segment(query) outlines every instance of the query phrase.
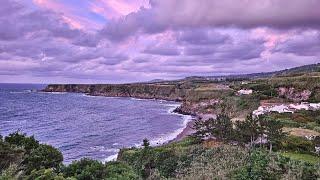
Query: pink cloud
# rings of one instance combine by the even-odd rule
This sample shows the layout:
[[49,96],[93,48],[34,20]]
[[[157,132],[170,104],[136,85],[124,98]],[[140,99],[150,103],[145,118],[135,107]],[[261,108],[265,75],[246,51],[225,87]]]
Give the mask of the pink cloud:
[[33,0],[34,4],[41,8],[50,10],[59,14],[61,14],[61,17],[63,21],[69,24],[72,28],[76,29],[89,30],[94,30],[99,29],[103,26],[85,17],[78,15],[77,14],[77,10],[72,7],[63,4],[56,1],[48,0]]
[[251,31],[251,35],[253,39],[264,39],[265,41],[264,45],[265,47],[265,51],[260,55],[265,58],[270,57],[271,53],[271,49],[272,51],[276,46],[277,44],[285,41],[293,34],[288,31],[284,32],[277,32],[263,28],[256,28]]
[[107,19],[113,19],[128,15],[129,14],[137,11],[142,7],[148,7],[148,0],[129,1],[127,0],[96,0],[90,3],[90,10],[94,12],[101,15]]

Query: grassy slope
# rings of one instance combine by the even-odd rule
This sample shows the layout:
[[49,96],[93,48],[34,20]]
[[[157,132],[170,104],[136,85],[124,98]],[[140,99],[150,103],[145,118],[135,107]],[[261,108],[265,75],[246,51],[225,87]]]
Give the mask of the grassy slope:
[[293,152],[282,152],[284,153],[280,153],[284,156],[292,159],[295,160],[306,162],[313,164],[319,163],[320,161],[320,157],[318,156],[316,156],[308,154],[299,153]]

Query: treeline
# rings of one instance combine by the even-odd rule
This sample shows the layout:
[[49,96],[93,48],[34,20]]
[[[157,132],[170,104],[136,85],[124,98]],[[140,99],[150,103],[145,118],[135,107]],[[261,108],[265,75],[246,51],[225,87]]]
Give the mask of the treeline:
[[[194,135],[179,142],[172,143],[157,147],[151,147],[148,140],[144,139],[142,148],[127,148],[120,151],[117,161],[104,164],[98,161],[89,159],[82,159],[67,165],[63,165],[63,156],[57,149],[49,145],[41,144],[33,137],[29,137],[18,132],[0,138],[0,180],[25,179],[50,180],[77,179],[84,180],[107,179],[193,179],[298,179],[315,180],[320,178],[320,162],[310,162],[294,160],[281,154],[281,150],[286,150],[304,153],[309,153],[311,157],[317,158],[314,153],[314,146],[319,140],[308,141],[301,138],[289,136],[281,130],[282,125],[277,122],[264,117],[256,118],[249,115],[245,121],[233,123],[227,115],[219,115],[217,120],[197,121],[195,127],[197,131]],[[212,144],[209,139],[214,137],[217,139]]]
[[277,145],[288,135],[282,131],[283,125],[280,121],[278,121],[271,119],[267,119],[263,116],[255,117],[252,114],[248,115],[245,121],[236,121],[234,124],[231,120],[227,115],[217,115],[217,119],[211,119],[204,121],[200,119],[195,122],[194,128],[196,131],[193,136],[200,140],[206,139],[212,137],[222,141],[234,141],[239,143],[243,145],[248,143],[252,147],[258,144],[263,147],[268,142],[270,152],[272,150],[273,146]]
[[196,138],[200,142],[207,139],[213,138],[219,141],[227,142],[227,143],[231,142],[235,144],[248,147],[252,149],[257,147],[262,148],[267,148],[271,154],[273,150],[277,151],[281,150],[286,151],[292,151],[311,154],[314,155],[319,155],[315,148],[320,146],[320,138],[318,135],[311,140],[302,137],[292,136],[285,132],[283,130],[285,124],[283,122],[274,119],[269,116],[255,116],[251,114],[243,121],[232,122],[230,118],[226,115],[222,115],[218,115],[216,119],[211,119],[204,121],[200,119],[195,121],[194,128],[196,131],[192,136]]
[[112,162],[104,164],[98,161],[84,158],[78,161],[74,161],[69,165],[63,165],[63,155],[59,150],[49,145],[39,143],[33,136],[29,137],[19,132],[15,132],[3,138],[0,135],[0,180],[12,180],[17,179],[36,180],[62,180],[67,179],[71,180],[75,179],[82,180],[109,179],[138,179],[139,177],[135,173],[130,166],[120,162]]

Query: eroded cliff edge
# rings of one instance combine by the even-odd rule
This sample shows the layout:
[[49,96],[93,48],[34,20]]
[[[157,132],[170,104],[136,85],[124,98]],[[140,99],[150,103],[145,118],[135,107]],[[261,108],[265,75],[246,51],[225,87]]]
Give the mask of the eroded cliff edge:
[[[182,80],[180,81],[175,81],[155,83],[143,83],[121,84],[52,84],[47,86],[43,91],[46,92],[64,92],[83,93],[94,96],[121,97],[129,97],[145,99],[158,99],[182,102],[181,106],[176,109],[175,112],[182,114],[192,115],[201,117],[207,114],[216,114],[220,112],[220,104],[224,101],[220,100],[224,97],[227,97],[235,93],[226,85],[214,83],[206,80]],[[213,106],[216,108],[208,108]]]
[[178,84],[147,84],[138,83],[134,84],[50,84],[42,91],[47,92],[64,92],[83,93],[94,96],[120,97],[130,97],[148,99],[157,99],[177,101],[182,101],[185,97],[187,93],[188,89],[182,87]]

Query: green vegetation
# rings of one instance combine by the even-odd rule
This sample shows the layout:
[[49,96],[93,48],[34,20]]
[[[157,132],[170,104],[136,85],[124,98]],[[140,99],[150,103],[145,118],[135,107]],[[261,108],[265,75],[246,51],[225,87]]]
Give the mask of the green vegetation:
[[[198,130],[203,129],[207,137],[208,133],[213,136],[217,136],[218,140],[202,140],[201,133],[197,132],[194,137],[189,137],[179,142],[172,143],[157,147],[151,147],[147,139],[143,140],[143,147],[122,149],[119,154],[117,161],[104,164],[98,161],[84,158],[78,161],[73,162],[67,166],[62,164],[62,154],[52,146],[41,144],[32,137],[28,137],[18,132],[1,139],[0,144],[0,159],[1,165],[0,174],[0,179],[50,179],[54,180],[73,179],[85,180],[104,179],[196,179],[308,179],[315,179],[320,178],[320,158],[313,152],[314,144],[318,144],[319,138],[311,141],[291,136],[283,137],[281,127],[277,122],[263,118],[250,118],[250,115],[243,123],[238,122],[234,128],[231,121],[226,115],[219,115],[217,121],[208,120],[208,122],[198,124]],[[270,142],[275,145],[273,149],[280,152],[268,152],[264,145],[258,147],[253,144],[253,139],[262,133],[260,132],[269,133]],[[229,142],[236,142],[240,142],[240,145],[230,145]],[[241,146],[248,143],[252,146]]]
[[71,163],[69,166],[62,165],[63,157],[60,151],[49,145],[41,144],[32,137],[28,137],[24,134],[17,132],[15,132],[4,138],[0,137],[0,180],[11,180],[18,179],[35,180],[33,179],[42,180],[52,180],[75,179],[84,180],[107,179],[138,179],[139,177],[129,165],[119,162],[112,162],[105,164],[95,160],[83,159]]
[[296,160],[309,163],[311,164],[315,164],[320,162],[320,157],[318,157],[313,155],[300,153],[290,152],[285,152],[280,154],[284,156],[285,157],[286,157]]
[[229,117],[225,115],[218,115],[216,120],[212,119],[211,119],[204,121],[200,119],[195,121],[194,128],[196,131],[193,136],[199,141],[206,138],[214,136],[215,137],[220,140],[230,140],[234,138],[234,131],[232,123]]
[[[191,136],[180,141],[156,147],[151,147],[147,139],[143,140],[143,148],[125,148],[120,151],[117,161],[104,164],[98,161],[85,158],[67,165],[62,164],[63,158],[61,152],[49,145],[41,144],[32,137],[28,137],[20,133],[14,133],[0,139],[0,180],[25,179],[47,179],[51,180],[76,179],[84,180],[105,179],[123,180],[130,179],[184,179],[188,180],[203,179],[251,179],[255,180],[274,179],[299,179],[313,180],[320,179],[320,152],[316,152],[316,147],[320,147],[320,137],[307,139],[303,133],[296,135],[289,131],[297,128],[314,132],[320,132],[320,111],[307,111],[303,110],[293,113],[271,113],[257,117],[252,116],[252,111],[257,109],[262,104],[266,104],[307,101],[312,102],[320,102],[320,81],[319,64],[271,73],[227,77],[223,80],[207,77],[192,77],[176,81],[165,81],[150,83],[141,83],[117,85],[50,85],[43,91],[59,91],[88,93],[92,95],[117,96],[145,98],[155,98],[184,101],[178,112],[189,114],[203,114],[207,115],[218,114],[217,119],[201,120],[196,120],[194,124],[195,133]],[[239,89],[252,89],[254,94],[246,95],[236,94]],[[286,92],[280,92],[280,88]]]
[[315,144],[313,141],[305,139],[306,138],[295,136],[289,136],[285,138],[281,141],[281,148],[282,150],[294,152],[314,154]]
[[312,130],[320,132],[320,110],[314,111],[300,110],[294,113],[272,113],[268,114],[268,116],[270,119],[274,119],[279,121],[286,127],[292,127],[303,128]]

